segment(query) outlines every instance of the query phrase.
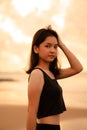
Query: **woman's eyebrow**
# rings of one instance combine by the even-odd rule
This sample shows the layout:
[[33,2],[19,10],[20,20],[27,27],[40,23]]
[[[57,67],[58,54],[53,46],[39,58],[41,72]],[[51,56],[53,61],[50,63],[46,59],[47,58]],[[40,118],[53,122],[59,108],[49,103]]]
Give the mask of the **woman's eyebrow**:
[[[52,45],[52,43],[48,42],[46,44]],[[53,44],[56,45],[58,45],[58,43]]]

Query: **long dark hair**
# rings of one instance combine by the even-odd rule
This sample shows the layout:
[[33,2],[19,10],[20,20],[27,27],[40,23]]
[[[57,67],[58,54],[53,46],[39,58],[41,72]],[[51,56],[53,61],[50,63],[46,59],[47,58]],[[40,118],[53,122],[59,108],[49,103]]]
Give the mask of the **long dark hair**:
[[[31,51],[30,60],[30,65],[27,71],[25,72],[29,74],[30,74],[33,69],[37,66],[38,62],[39,59],[38,54],[37,55],[34,51],[34,48],[35,44],[38,48],[39,46],[48,36],[52,36],[56,37],[56,38],[59,43],[59,40],[57,32],[51,28],[51,26],[46,27],[48,28],[43,28],[37,31],[34,36],[33,38]],[[57,74],[58,75],[59,74],[58,61],[57,56],[52,63],[51,61],[50,68],[49,67],[50,71],[54,74],[55,78]]]

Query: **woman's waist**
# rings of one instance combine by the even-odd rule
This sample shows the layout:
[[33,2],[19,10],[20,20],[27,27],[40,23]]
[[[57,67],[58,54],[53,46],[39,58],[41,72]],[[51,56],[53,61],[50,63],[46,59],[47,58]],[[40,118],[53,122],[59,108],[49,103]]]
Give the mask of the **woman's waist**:
[[57,115],[53,115],[45,117],[38,119],[37,118],[37,123],[42,124],[50,124],[59,125],[60,123],[60,115],[58,113]]

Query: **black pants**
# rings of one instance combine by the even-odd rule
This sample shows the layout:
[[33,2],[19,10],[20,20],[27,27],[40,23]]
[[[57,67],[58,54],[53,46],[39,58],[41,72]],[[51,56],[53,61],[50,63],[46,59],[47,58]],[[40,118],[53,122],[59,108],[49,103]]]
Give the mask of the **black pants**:
[[56,125],[48,124],[37,124],[36,126],[36,130],[60,130],[60,125]]

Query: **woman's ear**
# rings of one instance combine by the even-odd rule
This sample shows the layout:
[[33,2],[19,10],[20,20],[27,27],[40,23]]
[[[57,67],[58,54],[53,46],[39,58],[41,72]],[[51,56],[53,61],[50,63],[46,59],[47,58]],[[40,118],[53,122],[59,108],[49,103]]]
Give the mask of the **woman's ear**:
[[38,48],[35,44],[34,47],[35,48],[33,48],[35,53],[38,54]]

